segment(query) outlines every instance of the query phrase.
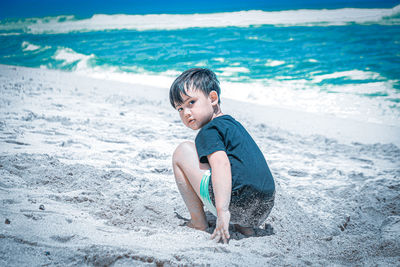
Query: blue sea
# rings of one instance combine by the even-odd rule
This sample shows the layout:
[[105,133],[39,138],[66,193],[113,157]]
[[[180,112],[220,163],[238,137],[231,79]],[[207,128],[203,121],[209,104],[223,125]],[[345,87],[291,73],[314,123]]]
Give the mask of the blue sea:
[[169,88],[174,78],[186,69],[194,67],[206,67],[215,71],[221,82],[222,98],[231,98],[263,105],[357,120],[388,125],[400,125],[400,6],[398,1],[383,2],[369,1],[326,1],[325,6],[319,1],[284,1],[280,4],[263,5],[261,1],[235,1],[205,4],[197,9],[195,5],[185,8],[180,5],[167,5],[162,1],[156,1],[153,5],[137,6],[137,13],[127,1],[122,1],[111,11],[100,4],[91,14],[87,6],[76,3],[75,9],[50,7],[31,9],[27,7],[20,12],[9,3],[1,9],[9,8],[10,17],[1,12],[0,29],[0,64],[67,71],[91,77]]

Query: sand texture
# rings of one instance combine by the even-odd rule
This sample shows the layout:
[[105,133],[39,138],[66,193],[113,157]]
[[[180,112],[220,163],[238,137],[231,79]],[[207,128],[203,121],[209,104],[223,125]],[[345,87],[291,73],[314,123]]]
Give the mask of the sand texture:
[[[378,142],[368,142],[365,131],[353,131],[342,138],[353,122],[341,122],[336,125],[338,135],[323,134],[333,123],[327,119],[315,118],[313,131],[296,130],[296,124],[290,112],[272,110],[265,107],[252,107],[250,114],[245,103],[223,100],[221,109],[241,121],[259,145],[276,180],[277,190],[275,207],[257,237],[245,238],[236,233],[228,245],[217,244],[209,240],[210,234],[181,226],[188,214],[174,181],[171,165],[171,156],[174,149],[180,142],[194,139],[196,132],[184,127],[175,111],[168,105],[168,88],[157,88],[99,80],[62,72],[0,65],[0,213],[0,266],[73,266],[77,265],[112,266],[173,266],[180,265],[245,266],[363,265],[398,266],[400,261],[400,150],[397,141],[398,128],[391,128],[387,138]],[[385,126],[371,125],[362,126],[374,132],[384,132]],[[275,118],[266,116],[273,113]]]

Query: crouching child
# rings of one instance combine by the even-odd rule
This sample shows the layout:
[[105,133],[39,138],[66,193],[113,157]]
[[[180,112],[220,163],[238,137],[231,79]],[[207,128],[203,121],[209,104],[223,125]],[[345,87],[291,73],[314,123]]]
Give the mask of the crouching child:
[[194,142],[184,142],[177,147],[173,155],[173,168],[176,184],[190,214],[191,218],[187,225],[195,229],[204,230],[209,227],[203,207],[204,206],[217,217],[216,227],[210,238],[227,243],[230,237],[228,229],[230,222],[234,224],[235,229],[246,236],[254,235],[254,229],[262,224],[270,213],[274,203],[275,187],[273,178],[266,161],[258,146],[243,126],[231,116],[222,113],[220,105],[220,87],[216,76],[210,69],[195,68],[184,71],[173,83],[169,93],[171,105],[177,110],[184,125],[194,130],[199,130]]

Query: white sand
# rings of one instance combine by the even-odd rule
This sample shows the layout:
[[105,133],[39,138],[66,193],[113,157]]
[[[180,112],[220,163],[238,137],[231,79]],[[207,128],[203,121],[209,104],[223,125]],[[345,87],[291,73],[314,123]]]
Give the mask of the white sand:
[[276,205],[265,224],[267,236],[231,240],[229,245],[217,244],[209,240],[209,234],[179,226],[184,221],[175,216],[175,211],[188,218],[187,211],[175,185],[170,163],[172,151],[181,141],[194,139],[196,133],[182,125],[176,113],[168,104],[168,88],[156,88],[91,79],[67,73],[0,65],[0,196],[1,200],[0,235],[0,266],[78,265],[129,266],[210,265],[214,266],[321,265],[398,265],[400,261],[400,133],[399,128],[363,123],[250,105],[223,99],[222,110],[236,117],[250,132],[264,153],[277,183]]

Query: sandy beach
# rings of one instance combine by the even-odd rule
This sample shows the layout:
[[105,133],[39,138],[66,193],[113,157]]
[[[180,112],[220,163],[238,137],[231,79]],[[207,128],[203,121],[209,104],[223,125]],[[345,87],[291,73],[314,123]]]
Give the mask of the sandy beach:
[[184,127],[168,100],[168,83],[163,89],[90,78],[66,72],[0,65],[0,196],[1,200],[0,241],[0,266],[174,266],[178,265],[243,266],[327,266],[332,265],[399,266],[400,259],[400,126],[388,126],[253,105],[222,98],[222,111],[232,115],[244,125],[259,145],[276,180],[277,188],[275,207],[256,237],[245,238],[236,232],[228,245],[218,244],[210,240],[210,234],[180,226],[189,215],[176,187],[171,166],[171,154],[180,142],[194,139],[196,132]]

